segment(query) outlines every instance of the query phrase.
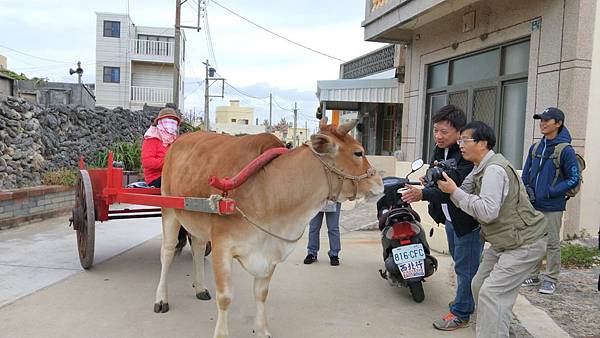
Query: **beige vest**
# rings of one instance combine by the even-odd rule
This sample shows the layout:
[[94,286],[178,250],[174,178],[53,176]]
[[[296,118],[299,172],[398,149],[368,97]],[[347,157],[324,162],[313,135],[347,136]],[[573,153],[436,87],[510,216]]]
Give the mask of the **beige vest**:
[[475,185],[474,194],[479,195],[484,174],[487,167],[491,165],[497,165],[503,168],[506,172],[509,182],[509,191],[500,209],[498,217],[492,221],[488,223],[481,222],[481,235],[482,239],[490,243],[496,251],[501,251],[515,249],[525,244],[530,244],[540,239],[547,233],[546,228],[546,222],[542,213],[534,209],[529,200],[523,184],[516,172],[507,160],[500,154],[494,154],[487,162],[479,173],[473,176]]

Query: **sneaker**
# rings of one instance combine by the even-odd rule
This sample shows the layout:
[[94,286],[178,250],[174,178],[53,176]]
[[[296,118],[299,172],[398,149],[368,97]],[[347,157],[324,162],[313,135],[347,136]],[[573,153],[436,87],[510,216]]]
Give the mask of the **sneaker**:
[[335,266],[341,265],[340,264],[339,257],[337,256],[330,256],[330,265]]
[[436,329],[446,331],[452,331],[461,328],[465,328],[469,326],[469,322],[456,317],[453,313],[449,312],[447,315],[433,322],[433,325]]
[[532,286],[534,286],[539,285],[540,281],[539,278],[535,277],[530,277],[526,279],[522,284],[523,287]]
[[304,264],[311,264],[317,261],[317,257],[315,255],[309,254],[308,254],[304,260]]
[[556,286],[556,285],[554,282],[550,281],[543,281],[541,286],[538,291],[543,294],[553,294],[555,290]]

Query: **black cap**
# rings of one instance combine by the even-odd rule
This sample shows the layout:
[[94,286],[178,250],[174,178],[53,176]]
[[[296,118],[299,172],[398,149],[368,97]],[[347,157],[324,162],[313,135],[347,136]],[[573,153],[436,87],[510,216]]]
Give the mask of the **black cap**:
[[539,119],[548,120],[553,119],[557,121],[564,121],[565,119],[564,113],[559,109],[555,107],[547,107],[543,112],[536,114],[532,115],[534,119]]

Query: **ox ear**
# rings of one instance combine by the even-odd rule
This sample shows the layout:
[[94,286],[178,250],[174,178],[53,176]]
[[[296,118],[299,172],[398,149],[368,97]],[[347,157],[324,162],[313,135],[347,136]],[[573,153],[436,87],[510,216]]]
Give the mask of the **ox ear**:
[[325,128],[327,125],[328,120],[326,116],[324,116],[320,119],[319,128],[321,131],[325,130]]
[[356,119],[352,120],[339,126],[338,126],[337,130],[339,134],[344,135],[354,128],[355,128],[358,123],[358,121],[359,120]]
[[310,147],[317,153],[321,155],[335,155],[338,149],[338,145],[334,142],[332,138],[326,135],[320,134],[315,134],[311,136]]

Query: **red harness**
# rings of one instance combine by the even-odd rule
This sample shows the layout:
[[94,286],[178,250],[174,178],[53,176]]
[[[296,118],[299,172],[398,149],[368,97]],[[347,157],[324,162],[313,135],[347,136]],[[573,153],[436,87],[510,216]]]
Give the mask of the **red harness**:
[[227,196],[228,191],[235,189],[245,182],[248,178],[275,158],[289,151],[290,150],[284,147],[277,148],[273,148],[266,151],[260,155],[245,167],[236,175],[232,178],[227,177],[219,178],[215,176],[211,176],[209,179],[209,185],[222,191],[222,196]]

